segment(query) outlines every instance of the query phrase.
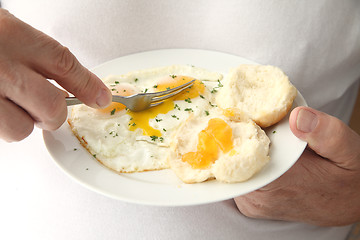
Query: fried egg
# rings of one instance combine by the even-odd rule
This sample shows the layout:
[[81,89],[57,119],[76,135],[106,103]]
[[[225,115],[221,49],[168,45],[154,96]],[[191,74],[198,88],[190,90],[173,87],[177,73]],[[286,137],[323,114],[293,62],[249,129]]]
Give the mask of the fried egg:
[[214,91],[221,83],[222,78],[221,74],[196,67],[181,65],[172,65],[172,66],[134,71],[123,75],[106,77],[103,81],[114,94],[125,96],[141,93],[161,91],[181,85],[191,80],[196,79],[193,86],[172,98],[155,107],[139,112],[132,112],[120,103],[113,103],[105,109],[95,109],[82,105],[74,106],[68,121],[75,135],[86,149],[99,161],[108,168],[118,172],[138,172],[150,170],[156,170],[169,168],[168,155],[172,136],[178,129],[183,122],[191,116],[203,117],[208,115],[212,108],[216,108],[214,101]]
[[211,111],[209,115],[205,116],[199,116],[191,115],[180,127],[174,136],[169,157],[169,161],[171,168],[180,179],[186,183],[196,183],[215,178],[221,182],[232,183],[245,181],[251,177],[266,165],[269,160],[269,147],[270,141],[264,131],[251,120],[243,121],[233,121],[228,118],[220,111]]

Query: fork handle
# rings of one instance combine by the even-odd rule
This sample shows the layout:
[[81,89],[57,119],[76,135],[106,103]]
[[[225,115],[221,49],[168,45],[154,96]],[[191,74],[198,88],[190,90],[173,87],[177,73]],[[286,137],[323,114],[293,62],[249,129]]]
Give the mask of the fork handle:
[[75,97],[66,97],[66,102],[67,106],[77,105],[78,104],[82,104],[82,102],[78,99]]

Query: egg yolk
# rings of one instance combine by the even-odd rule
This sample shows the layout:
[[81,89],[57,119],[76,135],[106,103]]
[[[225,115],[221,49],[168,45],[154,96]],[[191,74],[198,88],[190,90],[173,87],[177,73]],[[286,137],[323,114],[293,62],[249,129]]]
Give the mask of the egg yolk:
[[233,149],[232,130],[230,126],[223,120],[218,118],[214,118],[209,120],[207,127],[198,134],[198,138],[197,151],[187,153],[182,156],[182,161],[190,164],[192,168],[197,169],[204,169],[208,167],[215,162],[218,158],[220,149],[224,153],[226,153]]
[[[126,112],[131,116],[129,124],[129,128],[132,132],[139,128],[143,130],[143,135],[160,137],[162,135],[160,130],[155,129],[149,125],[149,120],[155,118],[159,114],[165,114],[174,109],[175,106],[174,101],[177,100],[184,100],[194,98],[198,96],[205,91],[205,86],[197,79],[194,84],[189,88],[177,95],[164,101],[163,103],[159,105],[140,112],[134,112],[130,111]],[[186,76],[171,76],[165,81],[161,82],[155,86],[156,92],[165,90],[179,86],[194,79]]]

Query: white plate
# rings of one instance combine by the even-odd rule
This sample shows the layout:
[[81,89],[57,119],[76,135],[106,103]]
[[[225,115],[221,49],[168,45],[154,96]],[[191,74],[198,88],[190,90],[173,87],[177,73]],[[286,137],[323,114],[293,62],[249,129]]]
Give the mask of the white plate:
[[[296,138],[290,130],[288,122],[289,114],[282,121],[266,130],[271,142],[270,153],[271,161],[263,170],[246,182],[233,184],[226,184],[213,181],[195,184],[183,184],[171,170],[151,171],[142,173],[118,174],[104,167],[98,162],[81,146],[76,138],[72,133],[67,123],[54,132],[44,131],[43,136],[47,148],[58,166],[72,178],[91,190],[115,199],[140,204],[164,206],[179,206],[203,204],[229,199],[255,190],[277,179],[295,163],[304,150],[306,143]],[[230,68],[245,63],[255,63],[240,57],[211,51],[188,49],[167,49],[139,53],[122,57],[103,64],[91,70],[100,77],[105,77],[112,74],[122,74],[133,70],[177,64],[189,64],[226,74]],[[300,92],[294,102],[293,107],[307,105]]]

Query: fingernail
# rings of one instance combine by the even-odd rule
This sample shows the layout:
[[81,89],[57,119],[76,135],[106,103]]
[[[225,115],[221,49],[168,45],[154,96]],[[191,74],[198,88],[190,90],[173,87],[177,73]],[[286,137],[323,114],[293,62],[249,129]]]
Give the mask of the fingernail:
[[96,104],[100,107],[103,108],[109,105],[111,100],[110,97],[110,96],[107,90],[103,89],[101,89],[96,100]]
[[298,114],[297,119],[297,129],[303,132],[307,133],[312,132],[315,128],[318,122],[317,115],[305,109],[301,109]]

